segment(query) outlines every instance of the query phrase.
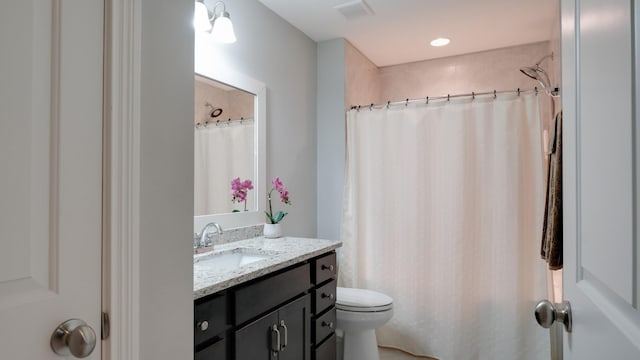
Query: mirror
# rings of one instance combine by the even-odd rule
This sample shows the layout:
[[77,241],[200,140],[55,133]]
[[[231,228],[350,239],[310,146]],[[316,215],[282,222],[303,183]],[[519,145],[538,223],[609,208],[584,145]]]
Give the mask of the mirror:
[[[265,134],[266,90],[264,84],[239,74],[228,71],[220,72],[209,69],[205,71],[196,71],[195,77],[194,128],[194,232],[199,232],[204,225],[210,222],[217,222],[224,228],[233,228],[264,223],[265,174],[266,170],[265,164],[266,154]],[[232,197],[232,182],[235,178],[240,180],[240,191],[236,191],[236,196]],[[245,191],[245,186],[250,182],[251,186]]]
[[[195,79],[194,125],[195,129],[194,148],[194,216],[245,211],[257,211],[257,201],[254,184],[256,180],[254,150],[254,101],[255,95],[196,74]],[[229,195],[233,179],[236,196]]]

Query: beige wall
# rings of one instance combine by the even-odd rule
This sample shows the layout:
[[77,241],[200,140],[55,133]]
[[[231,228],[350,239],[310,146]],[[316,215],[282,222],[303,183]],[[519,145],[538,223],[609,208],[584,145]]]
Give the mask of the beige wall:
[[[225,121],[228,119],[237,120],[241,118],[248,119],[253,119],[254,115],[254,95],[238,90],[224,90],[200,81],[195,81],[194,122],[202,124],[205,120],[214,121]],[[206,102],[210,104],[215,108],[221,108],[223,111],[219,117],[213,118],[209,118],[210,107],[206,106]]]
[[519,68],[532,65],[541,58],[553,51],[555,56],[553,61],[547,60],[542,64],[548,71],[554,85],[557,85],[559,77],[559,36],[555,36],[551,41],[499,49],[379,68],[350,43],[345,40],[345,49],[346,105],[349,106],[417,98],[428,96],[497,90],[506,90],[520,88],[530,88],[538,84],[519,73]]
[[378,103],[382,101],[379,68],[374,64],[349,42],[345,40],[345,103],[347,107],[358,104],[363,104]]
[[[522,67],[532,65],[542,57],[549,53],[549,41],[531,44],[443,58],[380,68],[381,97],[383,102],[388,100],[392,101],[450,94],[514,89],[519,88],[531,88],[537,85],[535,81],[525,76],[518,70]],[[553,62],[558,62],[559,57],[555,57]],[[549,63],[545,62],[544,66],[548,69]]]

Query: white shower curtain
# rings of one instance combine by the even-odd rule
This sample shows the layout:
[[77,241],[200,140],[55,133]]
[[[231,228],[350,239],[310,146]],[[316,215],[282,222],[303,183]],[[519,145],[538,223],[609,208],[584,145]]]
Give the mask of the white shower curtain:
[[539,254],[543,198],[543,175],[540,114],[537,96],[523,94],[445,102],[402,106],[379,110],[350,110],[347,115],[347,175],[342,235],[343,247],[340,253],[340,282],[342,286],[368,288],[385,293],[394,298],[394,318],[377,332],[379,344],[399,346],[413,352],[434,355],[443,360],[536,360],[549,358],[549,334],[535,323],[533,309],[536,301],[546,298],[545,268]]
[[[194,146],[195,150],[194,202],[194,215],[204,215],[218,213],[228,213],[234,210],[243,210],[244,205],[231,203],[230,183],[232,179],[239,177],[243,180],[250,179],[255,185],[254,164],[254,125],[252,121],[234,121],[229,124],[222,124],[218,126],[211,124],[206,127],[196,127],[195,132]],[[248,207],[255,203],[255,190],[248,192],[247,201]]]

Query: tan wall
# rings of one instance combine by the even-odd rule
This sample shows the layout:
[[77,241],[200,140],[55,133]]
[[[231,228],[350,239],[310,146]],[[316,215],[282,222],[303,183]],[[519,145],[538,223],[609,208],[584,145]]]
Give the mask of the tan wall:
[[[507,90],[519,88],[531,88],[537,85],[535,81],[525,76],[518,70],[522,67],[532,65],[543,56],[549,53],[549,41],[531,44],[443,58],[380,68],[381,97],[383,101],[394,101],[440,95],[498,90]],[[545,61],[545,69],[549,65]],[[554,62],[560,59],[556,56]]]
[[[213,121],[219,120],[222,122],[228,119],[237,120],[241,118],[249,119],[254,117],[254,96],[245,92],[238,90],[224,90],[199,81],[195,81],[194,123],[202,123],[206,120]],[[223,109],[222,115],[213,119],[209,117],[210,108],[204,104],[208,102],[215,108],[219,108]]]
[[382,101],[381,94],[381,88],[379,71],[378,67],[374,64],[357,49],[347,41],[345,41],[345,99],[347,108],[353,105],[363,104],[378,103]]

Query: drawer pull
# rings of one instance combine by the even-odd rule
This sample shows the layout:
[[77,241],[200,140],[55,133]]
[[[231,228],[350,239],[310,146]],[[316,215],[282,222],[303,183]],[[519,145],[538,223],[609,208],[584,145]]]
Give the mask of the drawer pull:
[[197,327],[203,332],[208,330],[209,325],[208,321],[204,320],[206,321],[204,321],[197,323]]
[[321,325],[324,327],[330,327],[328,328],[333,329],[334,327],[334,323],[330,321],[330,322],[323,321]]
[[271,332],[272,344],[271,348],[274,353],[279,352],[281,348],[281,342],[280,333],[278,329],[278,326],[274,324],[272,327]]
[[282,342],[282,346],[280,347],[280,351],[284,350],[286,348],[288,341],[288,329],[286,325],[285,324],[284,320],[281,320],[280,325],[280,326],[283,330],[284,337],[284,341]]
[[332,293],[328,294],[326,293],[322,293],[321,297],[324,298],[330,298],[328,299],[333,300],[335,297],[336,296]]
[[334,265],[324,265],[324,263],[321,267],[321,270],[328,270],[332,272],[336,269],[335,268]]

